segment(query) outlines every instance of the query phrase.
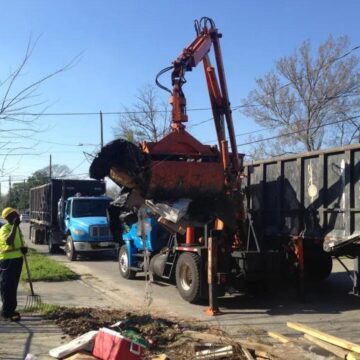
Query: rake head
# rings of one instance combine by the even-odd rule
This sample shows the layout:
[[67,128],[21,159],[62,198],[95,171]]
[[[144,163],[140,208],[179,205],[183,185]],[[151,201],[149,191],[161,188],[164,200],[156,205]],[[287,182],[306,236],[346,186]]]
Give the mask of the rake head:
[[24,309],[26,311],[31,311],[40,310],[42,307],[42,301],[40,295],[32,294],[34,295],[28,295]]

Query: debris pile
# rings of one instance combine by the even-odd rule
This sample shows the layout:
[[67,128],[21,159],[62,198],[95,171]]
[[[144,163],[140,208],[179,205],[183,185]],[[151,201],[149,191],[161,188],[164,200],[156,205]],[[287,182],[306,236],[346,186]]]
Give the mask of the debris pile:
[[[160,160],[141,150],[138,146],[124,139],[117,139],[105,145],[93,160],[89,170],[90,177],[99,180],[103,179],[107,176],[119,186],[119,194],[108,209],[109,215],[109,223],[111,231],[116,234],[122,223],[130,226],[137,221],[137,210],[144,205],[156,215],[160,217],[160,222],[164,225],[181,224],[176,228],[171,229],[176,232],[182,233],[181,229],[186,227],[186,223],[196,222],[205,223],[214,218],[219,218],[226,222],[231,227],[235,226],[236,204],[233,199],[229,198],[223,190],[224,180],[219,181],[220,186],[213,191],[211,185],[208,189],[205,183],[197,184],[196,181],[201,179],[209,181],[216,175],[208,176],[201,174],[194,175],[191,171],[194,183],[184,180],[189,171],[183,170],[183,174],[175,177],[176,181],[171,181],[168,176],[174,176],[168,168],[160,170],[159,164],[163,161],[169,161],[169,157],[165,157],[166,160]],[[179,222],[181,218],[170,219],[163,218],[162,213],[170,210],[173,214],[176,209],[184,220],[184,226]],[[175,161],[176,166],[202,166],[202,162]],[[179,202],[186,203],[185,211],[177,209]],[[205,164],[209,166],[214,163],[210,162]],[[161,180],[159,180],[159,172],[161,172]],[[221,170],[221,177],[224,172]]]
[[67,344],[51,350],[50,355],[59,359],[83,360],[96,359],[111,360],[132,359],[136,360],[145,359],[159,360],[244,359],[248,360],[257,359],[294,359],[333,359],[360,360],[360,345],[353,343],[302,324],[289,322],[287,326],[292,329],[301,332],[303,336],[297,337],[290,337],[271,331],[254,334],[232,336],[221,330],[191,323],[182,322],[151,316],[147,314],[138,314],[117,310],[107,310],[84,308],[62,308],[46,316],[59,325],[66,334],[76,338]]
[[49,354],[58,359],[83,360],[97,359],[130,360],[150,359],[155,360],[175,360],[238,359],[245,360],[260,359],[277,359],[281,360],[294,359],[335,359],[360,360],[360,345],[353,343],[302,324],[289,322],[287,326],[292,329],[301,332],[303,336],[297,337],[289,337],[272,331],[232,336],[221,330],[196,323],[182,322],[152,316],[148,314],[136,314],[119,310],[107,310],[88,308],[60,308],[45,316],[53,321],[67,334],[76,339],[55,349],[50,350]]

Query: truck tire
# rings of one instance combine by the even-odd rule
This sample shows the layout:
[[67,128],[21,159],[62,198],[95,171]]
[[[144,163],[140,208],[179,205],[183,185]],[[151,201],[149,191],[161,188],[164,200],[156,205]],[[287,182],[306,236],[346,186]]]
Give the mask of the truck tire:
[[309,254],[305,253],[304,260],[304,270],[306,279],[312,282],[319,282],[323,281],[330,276],[332,269],[332,257],[328,254],[324,252],[320,252]]
[[119,271],[121,276],[126,279],[134,279],[136,275],[136,271],[129,269],[129,258],[128,254],[127,245],[123,245],[120,249],[118,259],[119,267]]
[[176,282],[177,288],[182,298],[190,303],[194,303],[198,302],[201,298],[201,277],[200,258],[197,254],[185,252],[181,254],[177,262],[176,267]]
[[65,247],[65,251],[67,258],[71,261],[75,261],[77,257],[77,253],[74,248],[73,240],[70,234],[69,236],[68,234]]
[[35,229],[34,236],[34,244],[41,244],[41,230],[39,229]]
[[55,254],[59,253],[59,244],[54,243],[54,237],[52,233],[50,232],[48,236],[48,241],[47,239],[49,253],[51,254]]
[[44,228],[41,233],[41,244],[45,244],[46,246],[47,242],[47,232]]

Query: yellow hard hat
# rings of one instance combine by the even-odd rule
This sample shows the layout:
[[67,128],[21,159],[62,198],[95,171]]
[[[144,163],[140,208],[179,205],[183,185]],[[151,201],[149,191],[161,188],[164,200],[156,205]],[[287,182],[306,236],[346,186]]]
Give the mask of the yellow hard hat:
[[5,208],[2,212],[1,217],[2,215],[2,218],[6,219],[11,213],[16,212],[17,212],[16,209],[9,207]]

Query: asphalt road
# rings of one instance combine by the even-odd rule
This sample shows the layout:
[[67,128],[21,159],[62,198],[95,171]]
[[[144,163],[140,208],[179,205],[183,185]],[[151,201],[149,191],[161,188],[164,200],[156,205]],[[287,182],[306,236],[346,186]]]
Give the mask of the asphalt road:
[[[327,280],[319,285],[306,285],[306,302],[300,302],[296,300],[294,291],[281,292],[276,295],[268,295],[260,294],[256,296],[238,295],[221,298],[219,302],[222,315],[215,317],[208,317],[205,313],[206,305],[192,305],[184,301],[178,293],[174,284],[162,282],[152,283],[147,292],[144,277],[139,274],[135,280],[125,280],[119,274],[117,262],[113,255],[109,254],[93,258],[85,258],[72,262],[68,261],[64,254],[50,255],[54,259],[65,264],[82,276],[82,279],[99,291],[109,295],[122,308],[147,309],[145,298],[146,293],[153,300],[148,310],[153,313],[191,319],[195,321],[206,321],[221,326],[231,333],[255,334],[264,330],[271,330],[294,336],[296,333],[286,327],[286,321],[293,321],[302,322],[314,327],[356,342],[360,340],[360,299],[350,294],[352,284],[348,276],[336,260],[334,261],[333,272]],[[30,245],[41,252],[47,253],[47,245]],[[28,238],[28,224],[22,224],[24,238]],[[347,265],[352,269],[352,262],[346,261]]]

